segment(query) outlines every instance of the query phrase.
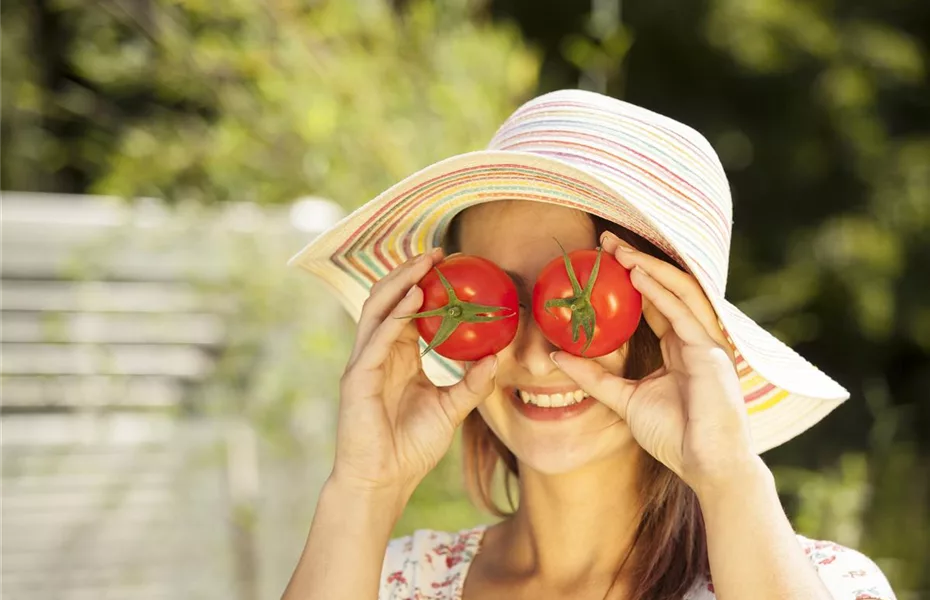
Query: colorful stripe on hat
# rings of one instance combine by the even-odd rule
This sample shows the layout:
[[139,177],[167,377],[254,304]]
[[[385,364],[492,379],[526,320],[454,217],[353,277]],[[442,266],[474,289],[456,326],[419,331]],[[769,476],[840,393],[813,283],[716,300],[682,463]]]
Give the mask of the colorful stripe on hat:
[[[453,216],[472,205],[499,200],[522,200],[548,202],[581,210],[620,224],[656,245],[696,278],[713,305],[732,348],[756,447],[760,452],[781,443],[811,426],[849,396],[846,391],[724,299],[732,222],[732,209],[727,179],[710,144],[696,131],[675,121],[627,103],[588,92],[561,91],[525,103],[499,130],[487,151],[464,154],[436,163],[400,182],[352,214],[310,244],[292,260],[328,283],[356,319],[373,283],[407,259],[439,244]],[[461,365],[430,353],[424,360],[424,368],[436,384],[449,384],[461,378]]]

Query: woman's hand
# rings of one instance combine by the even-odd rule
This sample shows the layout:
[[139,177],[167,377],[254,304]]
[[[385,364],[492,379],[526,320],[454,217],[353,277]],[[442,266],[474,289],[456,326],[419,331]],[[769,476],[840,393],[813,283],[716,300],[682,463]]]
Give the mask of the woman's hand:
[[731,350],[719,326],[715,312],[702,289],[695,279],[675,266],[622,245],[618,238],[608,232],[601,239],[603,250],[613,253],[623,266],[632,270],[631,281],[644,297],[644,318],[660,340],[664,366],[641,381],[627,380],[608,372],[596,362],[561,352],[553,353],[553,359],[565,373],[590,394],[617,412],[630,428],[634,438],[646,451],[673,471],[695,490],[714,486],[757,466],[757,458],[752,450],[747,416]]
[[353,489],[386,491],[407,497],[450,447],[455,430],[473,408],[487,397],[493,389],[497,361],[494,355],[473,364],[462,381],[448,388],[434,387],[422,369],[417,329],[412,320],[403,317],[416,313],[423,301],[423,293],[416,284],[443,256],[440,248],[399,266],[375,284],[360,316],[355,344],[342,379],[335,465],[331,479]]

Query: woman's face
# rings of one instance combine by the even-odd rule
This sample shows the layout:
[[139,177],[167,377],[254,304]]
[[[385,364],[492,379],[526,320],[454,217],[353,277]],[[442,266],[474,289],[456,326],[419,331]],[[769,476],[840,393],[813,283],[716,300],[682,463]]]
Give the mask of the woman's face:
[[[528,201],[498,201],[470,207],[460,217],[460,252],[488,258],[510,273],[521,290],[521,309],[519,329],[513,342],[498,355],[497,388],[478,410],[491,429],[522,463],[540,472],[553,474],[569,472],[636,447],[628,428],[611,409],[597,401],[582,402],[579,412],[560,410],[558,419],[545,419],[557,413],[552,408],[526,405],[519,392],[526,392],[530,402],[546,403],[539,395],[574,393],[579,388],[550,361],[549,354],[558,349],[545,338],[532,317],[531,293],[538,274],[545,265],[562,254],[556,240],[568,251],[596,248],[597,242],[593,221],[584,212],[560,206]],[[613,373],[622,373],[625,347],[613,353],[594,359]]]

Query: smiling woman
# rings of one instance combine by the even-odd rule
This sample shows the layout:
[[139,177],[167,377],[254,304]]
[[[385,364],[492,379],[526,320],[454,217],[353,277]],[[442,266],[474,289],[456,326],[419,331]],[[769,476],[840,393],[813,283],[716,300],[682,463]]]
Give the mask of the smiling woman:
[[[562,90],[528,102],[501,127],[488,150],[454,157],[415,173],[364,206],[305,248],[293,261],[328,282],[360,322],[355,345],[343,376],[335,465],[319,501],[307,545],[284,597],[467,600],[490,598],[583,598],[620,600],[805,599],[894,599],[885,577],[869,559],[853,550],[796,536],[779,503],[772,475],[758,454],[808,429],[849,396],[843,388],[757,325],[724,298],[732,217],[728,183],[712,148],[702,136],[686,126],[633,105],[587,92]],[[524,289],[514,341],[475,362],[457,362],[430,351],[421,360],[419,331],[404,317],[424,306],[420,283],[452,251],[496,264]],[[641,298],[642,316],[628,341],[590,359],[563,340],[556,346],[526,302],[529,282],[538,282],[549,264],[599,247]],[[456,429],[463,424],[469,489],[475,501],[503,519],[496,524],[453,533],[423,530],[390,542],[391,529],[416,486],[449,449]],[[510,507],[495,506],[489,490],[498,462],[504,466]],[[593,267],[566,290],[585,302],[569,302],[584,311]]]
[[[530,467],[546,473],[562,461],[549,455],[539,456],[537,466],[518,440],[499,438],[495,431],[513,430],[500,423],[494,426],[495,412],[503,419],[524,416],[518,423],[570,419],[599,404],[573,381],[552,384],[534,383],[533,368],[545,373],[558,371],[546,355],[557,348],[539,338],[542,333],[529,314],[523,314],[516,342],[499,355],[498,386],[515,411],[495,411],[488,407],[494,396],[466,417],[463,427],[465,480],[471,500],[498,517],[512,517],[518,509],[512,495],[514,479],[519,480],[522,461],[525,474]],[[625,521],[637,523],[629,553],[637,547],[643,548],[635,565],[631,565],[630,578],[638,583],[632,598],[683,597],[695,580],[709,573],[703,527],[696,496],[691,489],[635,444],[622,453],[609,446],[590,457],[576,446],[597,444],[597,436],[563,427],[556,433],[565,439],[548,440],[538,432],[527,432],[528,443],[542,444],[559,456],[572,456],[578,463],[555,468],[569,473],[592,463],[601,463],[609,471],[612,467],[603,459],[615,454],[617,462],[638,464],[636,471],[618,467],[609,479],[628,473],[636,482],[623,482],[622,487],[636,489],[635,514],[623,516]],[[533,246],[546,239],[539,231],[588,242],[581,247],[591,247],[607,231],[623,239],[623,244],[671,263],[671,259],[647,240],[607,220],[553,205],[526,202],[498,203],[469,208],[452,219],[442,246],[447,253],[475,253],[508,266],[520,281],[535,281],[535,273],[520,261],[526,255],[513,249],[510,244]],[[628,343],[612,358],[600,359],[627,379],[642,379],[663,365],[658,339],[645,320],[641,320]],[[491,495],[492,481],[499,463],[503,465],[509,511],[496,505]],[[586,399],[563,408],[554,408],[543,392],[579,395]],[[618,432],[625,426],[608,411],[600,416]],[[495,532],[485,533],[485,554]],[[538,256],[533,265],[554,252],[550,246],[547,255]],[[590,507],[594,508],[598,495],[592,495]],[[573,235],[572,228],[581,228],[579,235]],[[591,429],[599,429],[603,424],[590,424]],[[534,349],[545,354],[534,358]],[[671,563],[685,568],[670,569]]]

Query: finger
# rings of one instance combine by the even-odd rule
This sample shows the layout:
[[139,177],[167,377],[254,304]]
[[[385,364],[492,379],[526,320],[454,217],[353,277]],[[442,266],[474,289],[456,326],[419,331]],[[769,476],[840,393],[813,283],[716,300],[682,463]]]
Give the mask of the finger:
[[609,232],[604,232],[601,243],[605,251],[612,252],[618,260],[627,270],[639,265],[663,286],[672,292],[688,305],[695,316],[711,336],[720,329],[716,313],[702,288],[695,278],[676,266],[646,253],[638,251]]
[[382,321],[359,353],[354,365],[357,369],[370,370],[379,368],[387,358],[393,346],[407,329],[416,329],[411,320],[403,317],[416,311],[423,302],[423,291],[416,285],[412,285],[409,291],[395,307],[393,311]]
[[564,352],[558,351],[550,354],[551,359],[561,370],[587,393],[616,412],[622,419],[627,420],[629,402],[636,385],[635,381],[622,378],[611,373],[597,362],[593,360],[575,356]]
[[[708,309],[709,314],[705,314],[703,318],[694,312],[694,306],[685,298],[678,297],[698,321],[706,334],[717,345],[724,349],[734,366],[736,362],[733,347],[724,332],[712,307]],[[643,309],[644,318],[660,339],[672,328],[668,319],[644,296]],[[700,287],[692,277],[685,274],[685,276],[692,280],[699,290],[698,294],[709,307],[709,302]],[[651,275],[648,269],[639,268],[647,276]],[[653,278],[660,287],[664,287],[661,283]],[[668,264],[660,261],[659,264]],[[669,291],[674,293],[674,289]]]
[[455,428],[462,423],[468,414],[489,396],[494,389],[498,360],[496,356],[492,355],[482,359],[467,369],[465,375],[462,380],[451,386],[443,388],[440,397],[441,405]]
[[[671,326],[667,319],[645,298],[643,301],[643,316],[649,326],[659,339],[663,338],[667,332],[671,330]],[[621,247],[629,247],[626,242],[621,240],[616,235],[606,230],[602,235],[601,240],[601,247],[613,256],[619,252]]]
[[355,343],[349,361],[350,365],[354,363],[361,352],[365,348],[374,332],[413,285],[420,281],[436,263],[442,260],[442,249],[436,248],[431,251],[409,260],[394,269],[371,287],[369,297],[363,305],[357,328]]
[[631,274],[631,281],[636,289],[666,318],[679,338],[686,343],[696,345],[715,343],[704,327],[698,320],[687,304],[653,278],[641,266],[635,266]]
[[658,338],[661,339],[672,329],[669,321],[648,299],[643,298],[643,316],[649,326]]

